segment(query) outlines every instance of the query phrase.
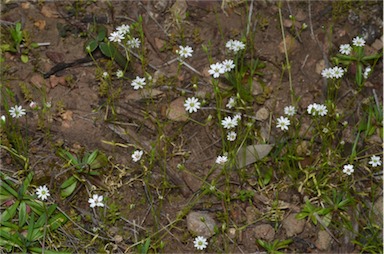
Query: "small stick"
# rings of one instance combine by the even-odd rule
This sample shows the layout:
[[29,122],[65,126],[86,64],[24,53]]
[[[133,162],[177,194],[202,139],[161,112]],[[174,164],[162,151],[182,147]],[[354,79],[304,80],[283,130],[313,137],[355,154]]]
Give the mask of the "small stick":
[[[51,43],[49,42],[44,42],[40,43],[38,43],[36,44],[40,47],[41,46],[50,46]],[[20,45],[20,48],[24,48],[26,46],[24,45]]]
[[251,17],[253,12],[253,6],[254,0],[251,0],[250,9],[248,17],[247,29],[246,30],[246,36],[248,36],[250,28],[251,21]]
[[191,70],[197,74],[201,76],[204,76],[202,74],[191,66],[185,62],[183,60],[179,59],[180,62]]

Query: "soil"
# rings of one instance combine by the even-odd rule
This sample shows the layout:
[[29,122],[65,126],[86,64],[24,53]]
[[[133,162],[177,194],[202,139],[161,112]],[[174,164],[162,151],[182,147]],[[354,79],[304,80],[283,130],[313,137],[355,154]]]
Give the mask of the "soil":
[[[24,130],[31,141],[29,155],[36,185],[47,184],[60,207],[69,214],[77,214],[80,225],[89,230],[102,226],[100,218],[90,219],[87,188],[80,188],[67,199],[61,199],[59,194],[60,184],[71,175],[62,172],[65,162],[57,157],[56,150],[60,147],[77,154],[98,149],[108,156],[111,165],[103,169],[102,175],[89,181],[103,194],[108,204],[116,204],[122,217],[136,226],[119,219],[96,232],[108,238],[122,236],[123,240],[114,242],[118,251],[136,251],[129,248],[134,242],[152,234],[173,221],[201,192],[202,181],[208,174],[222,148],[219,128],[213,123],[197,124],[196,121],[205,123],[210,115],[215,115],[215,105],[211,104],[213,93],[210,76],[207,72],[210,62],[202,46],[208,46],[212,62],[224,60],[225,43],[230,39],[240,39],[247,29],[251,1],[224,1],[224,9],[219,1],[142,1],[27,1],[2,4],[1,11],[2,30],[20,20],[24,30],[28,31],[31,41],[50,44],[29,51],[29,63],[22,63],[18,54],[5,53],[2,82],[15,93],[15,102],[27,108],[30,101],[20,83],[24,84],[35,102],[50,101],[53,107],[42,123],[36,111],[27,110],[28,129]],[[305,112],[310,103],[326,100],[326,85],[318,70],[326,66],[341,44],[349,43],[370,24],[373,31],[365,50],[377,53],[381,48],[374,47],[382,37],[382,1],[353,2],[345,5],[326,2],[312,2],[310,14],[307,1],[283,3],[282,10],[295,96],[300,98],[298,111]],[[116,115],[108,106],[108,96],[100,96],[101,76],[94,61],[74,65],[44,77],[53,68],[59,64],[73,62],[86,57],[85,46],[91,35],[95,23],[104,25],[111,33],[116,26],[135,23],[142,16],[145,52],[149,66],[145,69],[153,78],[153,94],[144,94],[132,89],[128,81],[112,80],[113,91],[118,91],[112,102]],[[284,229],[269,220],[261,219],[275,199],[276,189],[260,189],[251,184],[252,177],[245,183],[235,171],[229,173],[235,194],[244,189],[258,192],[251,202],[236,200],[226,207],[213,196],[206,196],[192,205],[190,210],[207,212],[218,223],[217,228],[250,225],[230,236],[232,244],[225,250],[221,244],[229,239],[219,238],[210,243],[210,250],[217,252],[235,252],[250,253],[264,250],[254,240],[258,238],[270,241],[288,238]],[[266,1],[253,1],[249,36],[256,55],[248,58],[258,58],[267,65],[262,71],[263,75],[255,83],[254,97],[264,98],[253,105],[255,114],[263,106],[276,118],[283,113],[284,106],[290,105],[289,82],[285,61],[277,2]],[[290,229],[295,234],[287,252],[354,252],[354,246],[341,244],[331,241],[325,246],[319,246],[318,236],[319,228],[307,222],[303,225],[294,220],[291,227],[300,224],[300,230]],[[166,245],[160,252],[195,252],[184,216],[181,220],[157,235]],[[191,115],[195,121],[171,120],[168,114],[171,103],[181,97],[186,98],[192,96],[207,98],[208,104],[205,109]],[[281,226],[287,217],[300,211],[304,197],[288,184],[283,184],[278,201],[284,203],[279,219]],[[355,110],[361,107],[361,102],[375,91],[382,102],[382,61],[380,60],[360,95]],[[193,56],[185,60],[198,74],[185,66],[179,68],[177,62],[165,64],[175,58],[178,45],[189,45],[194,49]],[[349,78],[341,83],[339,105],[349,105],[348,99],[355,89],[353,73],[347,73]],[[136,148],[144,149],[146,158],[153,156],[153,165],[145,164],[150,174],[130,158]],[[127,74],[129,80],[145,74],[139,60],[134,58]],[[1,153],[2,167],[15,173],[19,166],[5,153]],[[119,67],[101,55],[96,61],[103,69],[116,71]],[[228,209],[233,225],[221,225],[219,216],[223,209]],[[108,242],[98,240],[85,251],[89,253],[101,251]],[[275,143],[279,135],[272,127],[272,132],[263,136],[265,143]],[[290,15],[296,16],[297,32],[304,23],[309,26],[299,34],[292,29]],[[72,249],[82,242],[74,237],[76,228],[67,227],[68,234],[73,236]],[[269,130],[269,119],[256,122],[258,130]],[[215,172],[206,179],[208,183],[215,179],[225,179],[219,172]],[[193,84],[198,84],[198,92],[194,91]],[[268,88],[260,89],[260,82]],[[357,115],[350,118],[356,122]],[[229,86],[222,81],[223,88]],[[374,144],[379,148],[380,140]],[[180,164],[186,169],[180,171]],[[151,213],[154,206],[157,213]],[[145,185],[143,178],[149,179]],[[280,179],[272,179],[278,184]]]

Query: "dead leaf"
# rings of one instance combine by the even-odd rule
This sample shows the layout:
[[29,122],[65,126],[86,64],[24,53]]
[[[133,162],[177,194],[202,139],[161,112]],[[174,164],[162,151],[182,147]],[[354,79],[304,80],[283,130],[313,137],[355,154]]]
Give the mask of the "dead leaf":
[[188,119],[188,114],[185,109],[184,104],[185,97],[180,97],[175,100],[171,102],[167,110],[166,115],[168,119],[175,121],[187,121]]
[[274,145],[266,144],[261,144],[257,145],[250,145],[245,148],[244,147],[240,148],[237,154],[237,168],[242,168],[257,161],[262,159],[267,156],[272,149]]
[[44,20],[36,20],[38,21],[34,22],[34,25],[40,30],[44,30],[46,26],[46,21]]
[[46,4],[42,7],[41,12],[45,17],[50,18],[57,18],[59,17],[59,13],[51,7]]
[[64,112],[59,116],[64,120],[67,121],[73,121],[73,112],[69,110],[68,110]]
[[64,76],[58,77],[54,75],[51,75],[49,78],[51,88],[53,88],[60,84],[61,85],[65,86],[66,85],[66,81]]

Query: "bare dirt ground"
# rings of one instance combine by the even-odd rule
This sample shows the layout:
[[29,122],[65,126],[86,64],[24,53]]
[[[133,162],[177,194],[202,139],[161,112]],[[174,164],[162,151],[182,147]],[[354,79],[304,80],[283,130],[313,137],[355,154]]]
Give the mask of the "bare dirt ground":
[[[223,50],[228,39],[240,39],[247,29],[256,55],[248,57],[260,59],[265,65],[255,83],[253,94],[256,99],[252,106],[255,113],[265,107],[269,116],[254,123],[266,143],[276,143],[279,135],[271,125],[269,114],[274,118],[283,114],[283,107],[290,104],[289,85],[277,3],[269,1],[238,2],[200,1],[142,1],[32,1],[3,3],[1,9],[2,29],[20,20],[31,41],[50,44],[31,50],[28,63],[22,63],[18,54],[4,53],[2,83],[14,91],[17,103],[27,108],[30,101],[50,101],[53,107],[42,122],[35,112],[27,111],[28,129],[23,130],[31,141],[29,153],[36,186],[46,183],[60,207],[75,219],[80,226],[99,235],[116,241],[109,241],[95,238],[86,250],[80,246],[94,237],[80,232],[75,225],[65,226],[70,241],[62,245],[79,252],[96,253],[115,248],[115,252],[136,251],[136,247],[129,249],[137,241],[158,232],[153,243],[165,242],[164,248],[155,251],[179,253],[195,251],[187,225],[186,217],[179,213],[194,211],[204,212],[214,219],[218,231],[229,227],[234,233],[210,242],[209,251],[214,252],[249,253],[263,250],[255,239],[274,240],[294,239],[285,251],[300,253],[342,252],[346,253],[359,252],[358,248],[346,239],[321,243],[320,229],[309,222],[293,220],[290,214],[299,212],[304,203],[304,195],[295,188],[295,184],[278,178],[281,174],[274,173],[271,185],[259,187],[251,166],[241,172],[230,171],[231,192],[235,196],[243,190],[253,191],[254,195],[243,200],[236,198],[228,208],[212,194],[197,200],[204,182],[224,181],[224,176],[209,170],[222,148],[219,128],[213,124],[200,125],[195,122],[205,123],[216,107],[210,104],[190,117],[196,121],[170,120],[169,111],[177,99],[196,95],[193,84],[199,86],[198,97],[210,99],[213,95],[210,76],[207,72],[210,62],[202,46],[209,46],[210,58],[224,61]],[[330,60],[330,55],[337,53],[339,45],[350,42],[368,28],[372,31],[367,40],[366,50],[375,53],[382,49],[377,45],[382,37],[382,3],[375,1],[354,2],[342,4],[318,1],[313,1],[309,9],[308,1],[282,2],[282,12],[295,93],[299,100],[298,111],[305,112],[309,103],[325,101],[326,87],[320,72]],[[149,65],[145,70],[154,78],[154,95],[144,95],[132,89],[128,81],[112,80],[114,96],[100,94],[101,78],[94,61],[77,64],[46,76],[58,64],[73,62],[86,57],[85,46],[91,37],[94,24],[103,24],[111,33],[118,25],[135,23],[142,16],[145,56]],[[103,192],[109,206],[118,209],[113,213],[106,209],[95,217],[89,209],[88,194],[85,188],[78,188],[69,198],[61,199],[59,194],[60,184],[71,175],[63,170],[64,161],[57,158],[56,150],[60,147],[77,154],[97,149],[106,154],[110,163],[99,176],[87,181]],[[362,90],[356,105],[361,103],[375,91],[382,102],[382,59],[375,65],[375,72]],[[185,66],[179,67],[177,62],[167,63],[176,57],[175,51],[180,44],[193,46],[193,57],[185,61],[198,72]],[[130,159],[135,146],[143,149],[146,155],[155,157],[153,164],[140,167]],[[350,105],[349,99],[355,88],[351,82],[342,81],[338,105]],[[19,167],[8,154],[1,152],[2,168],[15,173]],[[127,77],[145,76],[139,59],[133,58]],[[111,65],[107,58],[99,57],[96,61],[102,68],[116,71],[117,65]],[[222,225],[223,210],[229,211],[231,225]],[[378,148],[381,141],[377,133],[372,141]],[[351,116],[350,123],[357,122],[359,111]],[[252,22],[248,21],[251,6]],[[346,144],[352,146],[353,136]],[[232,243],[224,249],[223,242]],[[294,25],[289,15],[296,17]],[[300,31],[304,23],[309,27]],[[29,99],[26,95],[26,89],[31,94]],[[355,75],[348,73],[352,81]],[[273,222],[272,216],[279,217]]]

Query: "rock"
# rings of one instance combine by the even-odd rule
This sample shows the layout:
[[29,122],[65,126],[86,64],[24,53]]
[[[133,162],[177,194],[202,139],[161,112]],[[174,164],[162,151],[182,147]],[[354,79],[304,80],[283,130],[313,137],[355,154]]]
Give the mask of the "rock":
[[320,230],[318,233],[318,237],[315,243],[316,246],[319,250],[324,251],[328,250],[329,249],[331,245],[331,241],[332,239],[330,235],[325,231],[324,230]]
[[264,93],[263,92],[263,88],[262,84],[258,81],[259,80],[253,79],[252,84],[252,95],[256,95]]
[[268,119],[269,117],[269,110],[265,107],[263,107],[259,109],[256,113],[256,120],[260,121],[264,121]]
[[184,97],[180,97],[175,100],[171,102],[166,112],[166,117],[171,120],[176,121],[187,121],[189,116],[187,111],[185,110],[184,103],[185,99]]
[[300,220],[296,219],[296,217],[297,213],[291,213],[290,215],[283,220],[282,225],[286,232],[286,235],[288,238],[294,236],[303,232],[305,225],[305,220]]
[[275,236],[275,232],[273,227],[271,225],[267,224],[262,224],[257,226],[253,229],[256,240],[257,239],[261,239],[265,240],[269,242],[273,240]]
[[193,211],[188,214],[186,219],[187,221],[187,227],[190,232],[195,235],[202,236],[208,238],[214,235],[214,229],[216,225],[216,223],[212,217],[208,214],[203,212],[195,212]]
[[372,44],[371,46],[373,46],[371,47],[377,51],[381,50],[383,47],[383,41],[379,39],[376,39]]

